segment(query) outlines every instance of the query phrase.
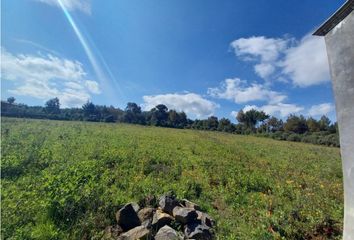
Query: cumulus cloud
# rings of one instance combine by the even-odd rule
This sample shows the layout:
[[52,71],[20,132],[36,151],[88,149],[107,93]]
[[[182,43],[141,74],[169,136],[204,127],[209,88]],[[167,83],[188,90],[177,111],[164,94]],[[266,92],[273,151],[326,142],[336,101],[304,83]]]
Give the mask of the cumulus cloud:
[[[269,104],[261,106],[252,105],[248,105],[244,106],[243,111],[246,112],[252,109],[258,110],[259,111],[263,111],[268,114],[273,116],[277,116],[283,118],[291,114],[297,114],[303,111],[304,107],[296,105],[297,104],[276,103],[278,104]],[[237,115],[237,111],[232,111],[230,115],[234,117]]]
[[91,14],[91,1],[89,0],[33,0],[35,1],[47,4],[52,6],[61,7],[59,1],[61,1],[61,2],[65,7],[67,9],[70,11],[78,10],[83,12],[87,14]]
[[80,62],[56,57],[52,55],[48,55],[44,56],[40,55],[29,55],[21,54],[15,55],[2,48],[1,51],[1,56],[2,62],[1,67],[2,79],[6,80],[13,81],[15,88],[7,90],[12,94],[34,97],[34,98],[46,100],[53,97],[58,97],[60,100],[63,107],[80,106],[90,98],[90,93],[98,94],[100,92],[98,83],[97,82],[86,79],[86,73],[83,68],[83,66]]
[[287,39],[277,38],[267,38],[263,36],[254,36],[249,38],[241,38],[236,40],[231,43],[231,47],[234,49],[236,56],[242,57],[241,59],[249,61],[255,61],[259,63],[254,66],[254,72],[262,78],[267,78],[276,71],[274,64],[278,59],[280,55],[284,52],[287,46],[289,41]]
[[214,114],[215,109],[219,107],[219,105],[202,97],[203,96],[193,93],[186,93],[182,94],[176,93],[171,93],[167,94],[155,95],[147,96],[143,96],[144,103],[142,104],[143,109],[147,111],[150,110],[159,104],[164,104],[170,109],[174,109],[178,111],[183,111],[187,114],[190,114],[195,117],[199,118],[209,116]]
[[262,78],[266,78],[275,72],[275,68],[276,69],[272,64],[268,63],[261,63],[254,66],[254,69],[257,75],[258,75]]
[[283,69],[282,72],[289,77],[292,81],[294,85],[301,87],[305,87],[322,83],[330,80],[328,62],[325,43],[323,38],[309,35],[307,35],[302,39],[298,45],[291,48],[286,51],[286,55],[284,60],[282,61],[281,65]]
[[285,38],[267,38],[263,36],[237,39],[231,43],[231,47],[234,49],[236,56],[243,60],[252,62],[255,73],[262,78],[266,80],[273,79],[277,81],[284,81],[286,79],[290,80],[294,86],[302,87],[306,87],[323,83],[330,80],[329,70],[324,39],[320,37],[313,36],[309,34],[297,42],[293,39]]
[[216,88],[208,88],[208,94],[213,97],[217,97],[218,98],[231,100],[238,104],[250,102],[255,101],[266,101],[270,103],[277,103],[281,102],[287,98],[287,96],[278,92],[271,90],[260,84],[255,83],[249,84],[245,81],[238,78],[232,79],[227,79],[223,82],[222,82],[220,86]]
[[231,45],[234,49],[236,55],[238,56],[249,57],[253,58],[254,57],[259,57],[262,62],[273,61],[277,59],[280,53],[286,48],[287,44],[287,40],[279,38],[267,38],[263,36],[255,36],[248,38],[241,38],[236,40],[231,43]]
[[334,105],[331,103],[321,103],[323,104],[314,105],[309,109],[308,114],[310,116],[314,117],[319,116],[326,115],[333,111],[334,111]]

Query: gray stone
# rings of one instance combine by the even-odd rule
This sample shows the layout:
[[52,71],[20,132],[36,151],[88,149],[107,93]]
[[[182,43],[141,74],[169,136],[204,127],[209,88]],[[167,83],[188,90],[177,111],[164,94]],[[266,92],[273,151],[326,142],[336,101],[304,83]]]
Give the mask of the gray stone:
[[173,215],[177,221],[181,222],[182,224],[186,224],[193,221],[197,219],[198,215],[195,209],[193,208],[188,208],[178,207],[178,206],[173,209]]
[[196,221],[185,225],[185,227],[184,232],[186,237],[189,239],[202,240],[209,240],[213,239],[213,235],[210,230],[210,228],[205,225],[200,222],[202,221]]
[[209,227],[214,227],[216,226],[216,222],[207,214],[203,212],[199,211],[196,211],[198,215],[197,219],[200,220],[201,220],[202,223]]
[[146,240],[151,239],[151,231],[147,228],[143,226],[139,226],[129,230],[129,231],[122,234],[117,238],[120,240],[138,240],[136,239]]
[[127,231],[140,225],[141,224],[137,214],[134,208],[134,204],[130,203],[120,209],[116,214],[116,219],[119,226],[125,231]]
[[179,204],[177,200],[176,200],[174,196],[168,195],[164,195],[160,197],[159,202],[159,207],[165,212],[169,214],[172,214],[173,209],[177,206],[179,206]]
[[149,219],[152,219],[154,212],[154,208],[147,207],[142,209],[138,212],[138,217],[141,223],[142,222],[143,222]]
[[162,212],[162,210],[161,209],[157,209],[153,217],[152,226],[153,229],[156,230],[157,230],[166,225],[169,225],[174,219],[173,217],[166,213]]
[[200,206],[186,199],[182,199],[181,202],[182,205],[187,208],[194,208],[196,210],[202,211],[201,210]]
[[174,229],[168,226],[164,226],[159,230],[155,236],[155,240],[181,240],[184,238],[178,234]]

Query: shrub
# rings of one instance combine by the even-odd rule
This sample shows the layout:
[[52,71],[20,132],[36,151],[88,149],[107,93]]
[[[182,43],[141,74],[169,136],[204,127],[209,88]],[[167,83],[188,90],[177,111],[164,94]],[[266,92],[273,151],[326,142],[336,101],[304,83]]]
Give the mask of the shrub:
[[288,135],[286,139],[287,141],[291,141],[300,142],[301,140],[301,135],[293,133],[293,134]]

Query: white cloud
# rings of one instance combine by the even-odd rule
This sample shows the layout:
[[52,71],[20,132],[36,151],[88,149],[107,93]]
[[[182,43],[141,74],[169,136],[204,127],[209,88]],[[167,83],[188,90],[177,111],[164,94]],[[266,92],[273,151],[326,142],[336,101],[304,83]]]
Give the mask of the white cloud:
[[287,98],[287,96],[278,92],[267,89],[266,87],[260,84],[254,83],[249,85],[246,81],[242,81],[242,80],[238,78],[228,79],[221,83],[220,87],[214,88],[208,88],[208,94],[214,97],[231,100],[238,104],[250,102],[255,101],[266,101],[270,103],[277,103],[281,102]]
[[255,61],[259,63],[254,66],[254,72],[262,78],[266,79],[274,73],[276,69],[275,63],[279,57],[285,50],[288,44],[289,40],[280,38],[267,38],[263,36],[256,37],[255,36],[248,38],[241,38],[232,42],[231,45],[234,50],[236,55],[247,61]]
[[262,78],[266,78],[275,72],[275,68],[276,69],[272,64],[268,63],[261,63],[254,66],[254,69],[257,74],[258,75]]
[[325,43],[323,38],[314,36],[309,34],[300,39],[302,40],[296,43],[294,39],[284,38],[267,38],[263,36],[245,38],[241,38],[232,42],[231,45],[235,50],[235,54],[243,60],[247,61],[251,60],[256,74],[267,81],[271,79],[278,81],[280,80],[284,82],[284,79],[290,79],[290,80],[294,86],[302,87],[306,87],[323,83],[330,80]]
[[99,87],[97,82],[86,80],[86,73],[83,68],[83,65],[79,62],[57,57],[50,55],[43,56],[41,55],[27,55],[23,54],[15,55],[2,48],[1,51],[1,61],[2,59],[1,69],[2,79],[13,81],[15,88],[13,89],[8,89],[9,92],[18,95],[28,96],[44,100],[55,97],[59,98],[63,107],[76,106],[80,106],[90,98],[89,92],[99,94]]
[[279,38],[278,39],[272,38],[267,38],[263,36],[258,36],[256,37],[255,36],[248,38],[241,38],[236,40],[231,43],[231,45],[234,49],[237,56],[251,57],[260,57],[261,61],[264,62],[273,61],[277,59],[280,53],[286,48],[287,44],[287,40]]
[[324,103],[322,104],[314,105],[309,109],[308,114],[308,115],[313,117],[318,116],[326,115],[333,111],[334,109],[334,108],[333,104],[329,103]]
[[[286,117],[291,114],[297,114],[304,110],[304,108],[295,104],[276,103],[278,104],[271,104],[260,106],[261,107],[254,105],[248,105],[244,106],[243,111],[246,112],[252,109],[258,110],[259,111],[263,111],[267,114],[274,116],[277,116],[282,118]],[[232,111],[230,115],[234,117],[236,117],[238,112],[236,111]]]
[[193,93],[186,93],[182,94],[176,93],[169,93],[171,94],[166,94],[147,96],[143,96],[144,103],[142,104],[143,109],[147,111],[153,108],[158,104],[162,104],[166,105],[170,109],[174,109],[178,111],[183,111],[187,114],[199,118],[209,116],[214,114],[215,109],[219,107],[217,104],[204,98],[200,95]]
[[96,81],[86,80],[85,83],[85,85],[90,92],[96,94],[100,94],[101,92],[101,91],[97,82]]
[[295,86],[304,87],[315,85],[325,82],[330,80],[329,69],[325,43],[323,38],[309,35],[306,35],[301,41],[298,45],[287,50],[285,58],[282,62],[282,66],[283,68],[282,72],[288,76],[292,81]]
[[64,7],[70,11],[78,10],[83,12],[87,14],[91,14],[91,0],[38,0],[33,0],[35,1],[47,4],[53,6],[60,7],[60,5],[59,1],[63,4]]
[[291,114],[294,114],[299,113],[304,110],[304,108],[295,104],[278,103],[276,104],[272,104],[261,106],[260,109],[270,115],[280,116],[281,117],[285,117]]

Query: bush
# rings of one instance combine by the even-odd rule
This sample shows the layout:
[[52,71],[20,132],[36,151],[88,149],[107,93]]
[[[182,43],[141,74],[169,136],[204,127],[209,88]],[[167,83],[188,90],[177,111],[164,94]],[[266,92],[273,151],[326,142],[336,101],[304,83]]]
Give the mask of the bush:
[[286,139],[287,141],[291,141],[300,142],[302,137],[301,136],[301,135],[293,133],[293,134],[288,135]]
[[302,137],[301,141],[305,143],[319,144],[318,143],[318,136],[314,134],[310,135],[306,135]]

